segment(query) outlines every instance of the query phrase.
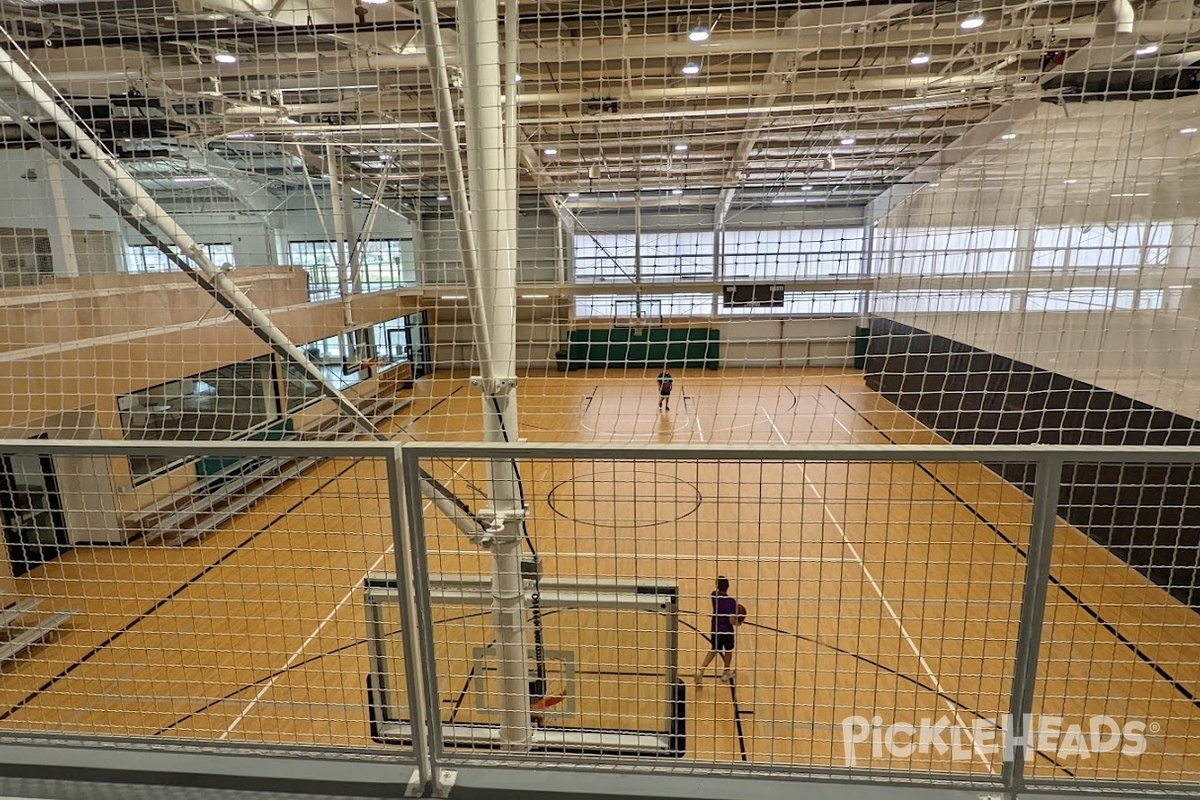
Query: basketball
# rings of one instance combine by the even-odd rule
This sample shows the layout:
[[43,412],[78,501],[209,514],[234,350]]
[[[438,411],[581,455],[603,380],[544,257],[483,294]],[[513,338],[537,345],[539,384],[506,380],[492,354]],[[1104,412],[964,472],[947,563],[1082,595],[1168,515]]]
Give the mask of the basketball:
[[733,624],[736,626],[742,625],[746,620],[748,612],[745,606],[739,603],[736,609],[736,615],[733,620]]

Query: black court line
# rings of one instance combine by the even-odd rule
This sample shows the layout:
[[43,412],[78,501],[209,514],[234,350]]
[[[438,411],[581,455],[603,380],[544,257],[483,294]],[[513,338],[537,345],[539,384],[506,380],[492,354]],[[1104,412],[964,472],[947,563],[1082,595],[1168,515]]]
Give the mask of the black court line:
[[734,719],[741,760],[744,762],[748,760],[744,729],[743,728],[742,717],[743,713],[740,709],[737,698],[735,677],[732,674],[729,680],[729,687],[732,704],[734,711]]
[[[1048,582],[1058,589],[1120,643],[1168,683],[1196,708],[1200,709],[1200,699],[1177,679],[1169,673],[1116,627],[1082,599],[1059,579],[1050,573]],[[915,466],[923,472],[952,497],[974,515],[976,519],[987,527],[1022,558],[1028,561],[1027,551],[1013,540],[924,464],[916,463]],[[850,403],[830,386],[826,385],[826,389],[890,443],[897,444],[891,436],[866,415]]]
[[356,460],[324,482],[312,492],[299,499],[285,510],[279,513],[262,527],[234,546],[215,561],[205,567],[167,595],[156,602],[86,653],[0,715],[0,721],[4,721],[71,674],[121,637],[225,562],[309,499],[359,465],[360,461]]
[[[312,656],[263,676],[232,691],[179,718],[154,732],[152,736],[159,736],[196,716],[232,699],[250,689],[325,658],[369,643],[369,638],[362,638]],[[747,621],[746,625],[815,644],[852,657],[933,693],[965,712],[994,725],[995,721],[912,677],[860,655],[806,636]],[[453,702],[448,724],[453,723],[469,689],[470,683],[477,676],[473,667],[454,702],[444,699],[442,703]],[[609,671],[588,671],[580,674],[659,677],[661,673]],[[754,715],[753,711],[740,709],[734,696],[734,720],[741,736],[741,717]],[[1036,749],[1035,754],[1041,757],[1073,778],[1075,773],[1056,761],[1053,757]],[[436,624],[489,615],[489,610],[436,620]],[[680,624],[696,633],[710,644],[712,639],[695,626],[681,619]],[[401,633],[399,628],[383,634],[392,637]],[[570,609],[554,609],[547,614],[555,614]],[[744,739],[742,743],[743,760],[745,760]]]

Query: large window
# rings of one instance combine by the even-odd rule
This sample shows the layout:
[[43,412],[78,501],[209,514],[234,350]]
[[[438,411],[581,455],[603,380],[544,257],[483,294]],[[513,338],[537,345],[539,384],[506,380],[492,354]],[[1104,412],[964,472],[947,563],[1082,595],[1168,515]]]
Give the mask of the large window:
[[1144,266],[1165,266],[1169,257],[1171,232],[1170,223],[1135,224],[1039,228],[1035,235],[1035,245],[1031,266],[1035,269],[1134,270]]
[[715,236],[710,232],[642,233],[640,239],[632,233],[606,234],[580,234],[575,237],[575,274],[577,283],[634,283],[638,280],[649,283],[724,280],[754,281],[799,279],[861,274],[865,231],[860,227],[779,230],[731,230],[723,234],[719,264],[714,251]]
[[785,280],[861,274],[865,231],[860,227],[846,228],[818,228],[783,230],[728,230],[723,237],[722,259],[723,265],[722,280],[736,281]]
[[636,283],[639,275],[642,282],[677,282],[713,279],[713,234],[709,232],[673,232],[669,233],[643,233],[640,238],[631,233],[609,234],[580,234],[575,237],[574,252],[576,283]]
[[953,229],[897,229],[881,234],[880,239],[889,260],[885,262],[887,271],[907,275],[957,274],[972,274],[986,272],[1007,272],[1014,269],[1017,244],[1017,231],[1013,229],[983,228],[957,228]]
[[[407,267],[404,252],[408,240],[398,239],[379,239],[366,242],[358,254],[358,276],[362,292],[384,291],[415,283],[415,274],[411,267]],[[293,241],[288,244],[291,264],[304,268],[309,276],[309,295],[312,300],[327,299],[338,295],[339,287],[337,247],[334,242],[322,240],[318,241]]]
[[[272,374],[273,357],[264,357],[234,364],[118,397],[118,406],[126,440],[206,441],[225,439],[276,418],[278,410]],[[131,456],[130,468],[135,479],[147,477],[166,466],[172,459],[153,457]]]
[[[178,269],[156,245],[129,245],[125,249],[126,271],[133,273],[160,273],[173,271]],[[218,267],[228,264],[235,265],[232,243],[212,243],[201,245],[201,249],[208,260]],[[170,250],[178,255],[181,251],[177,247],[172,246]]]

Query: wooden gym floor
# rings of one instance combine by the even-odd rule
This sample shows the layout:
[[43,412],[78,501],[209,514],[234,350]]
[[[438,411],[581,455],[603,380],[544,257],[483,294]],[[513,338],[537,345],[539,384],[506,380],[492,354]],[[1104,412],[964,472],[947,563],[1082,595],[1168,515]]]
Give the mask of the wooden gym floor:
[[[679,584],[682,610],[679,663],[688,683],[688,759],[840,768],[846,766],[999,774],[1003,760],[973,726],[998,720],[1007,708],[1031,503],[1024,495],[979,465],[622,462],[534,462],[522,465],[530,535],[549,578],[664,579]],[[382,464],[330,460],[264,499],[228,526],[187,547],[80,548],[18,580],[20,592],[47,598],[46,609],[77,608],[71,628],[0,673],[0,730],[155,736],[379,749],[368,737],[364,682],[368,666],[360,583],[365,572],[390,568],[390,531]],[[1137,756],[1046,746],[1031,760],[1031,775],[1200,781],[1200,626],[1194,613],[1065,524],[1058,524],[1034,712],[1086,727],[1095,715],[1146,724],[1146,753]],[[520,385],[521,436],[534,441],[642,443],[930,443],[939,439],[868,389],[858,373],[811,370],[720,372],[678,371],[671,413],[657,412],[652,375],[619,371],[528,376]],[[631,618],[597,627],[581,614],[556,614],[545,620],[548,643],[574,649],[582,672],[576,715],[560,724],[656,728],[661,703],[620,702],[619,697],[659,696],[662,660],[648,623]],[[478,440],[481,402],[465,380],[438,377],[420,383],[414,403],[391,423],[427,439]],[[733,682],[718,681],[714,664],[698,687],[691,678],[706,649],[708,595],[718,572],[728,576],[751,617],[739,633]],[[946,722],[966,730],[958,749],[896,755],[865,742],[847,749],[842,722],[857,715],[884,725]],[[434,573],[487,575],[490,561],[427,508],[428,546]],[[481,496],[482,464],[435,463],[429,469],[473,504]],[[464,658],[444,658],[438,686],[447,709],[472,681]],[[478,646],[487,626],[468,634],[447,607],[434,634],[443,648]]]

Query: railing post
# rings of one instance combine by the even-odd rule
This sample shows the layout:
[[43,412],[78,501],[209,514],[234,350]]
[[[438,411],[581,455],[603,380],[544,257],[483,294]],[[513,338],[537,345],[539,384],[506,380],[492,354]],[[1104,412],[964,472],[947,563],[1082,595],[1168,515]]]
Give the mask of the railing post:
[[428,605],[428,592],[417,588],[417,574],[424,571],[412,551],[413,504],[417,505],[419,519],[420,498],[418,478],[407,483],[403,467],[405,456],[402,445],[396,445],[387,459],[387,480],[393,537],[394,563],[398,590],[402,648],[404,660],[413,751],[417,772],[409,783],[409,789],[419,791],[422,797],[436,790],[438,777],[436,760],[431,740],[433,730],[437,727],[437,719],[430,716],[428,675],[422,651],[422,622],[429,619],[428,608],[422,615],[420,604]]
[[1009,796],[1015,798],[1023,789],[1029,732],[1027,723],[1032,710],[1036,684],[1038,659],[1042,634],[1063,463],[1062,456],[1048,455],[1038,459],[1033,498],[1033,506],[1024,585],[1017,636],[1007,729],[1005,735],[1005,759],[1001,777]]
[[422,677],[430,763],[434,796],[443,796],[442,773],[440,762],[443,752],[443,738],[433,631],[433,618],[422,490],[422,476],[418,454],[398,447],[397,451],[407,513],[408,553],[411,560],[411,585],[415,595],[414,609],[419,616],[410,631],[415,631],[413,670],[419,670]]

